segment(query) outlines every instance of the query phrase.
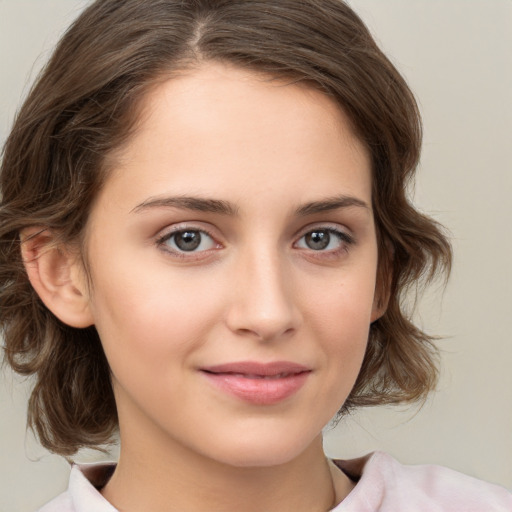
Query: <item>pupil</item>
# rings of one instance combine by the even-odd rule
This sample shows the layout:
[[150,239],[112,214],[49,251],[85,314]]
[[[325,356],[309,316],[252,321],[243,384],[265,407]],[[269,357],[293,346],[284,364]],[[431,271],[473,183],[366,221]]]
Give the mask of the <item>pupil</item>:
[[330,240],[330,236],[329,232],[325,231],[314,231],[306,235],[306,243],[309,248],[315,250],[321,250],[326,248],[329,244]]
[[192,251],[196,249],[200,245],[201,241],[201,236],[199,232],[193,231],[184,231],[175,235],[175,241],[176,245],[180,250],[187,251]]

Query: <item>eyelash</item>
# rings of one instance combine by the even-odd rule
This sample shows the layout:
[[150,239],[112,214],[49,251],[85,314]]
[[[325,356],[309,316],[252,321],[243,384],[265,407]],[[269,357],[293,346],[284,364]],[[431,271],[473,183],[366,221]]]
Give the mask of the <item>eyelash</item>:
[[319,225],[321,226],[310,228],[305,232],[304,232],[299,239],[294,245],[296,245],[308,235],[317,232],[327,232],[330,236],[334,235],[338,240],[340,244],[339,248],[328,250],[316,250],[309,248],[303,248],[316,257],[328,258],[329,257],[337,257],[343,252],[348,252],[351,246],[355,244],[355,240],[354,237],[346,232],[333,227],[325,226]]
[[173,249],[165,244],[174,238],[177,235],[188,232],[193,233],[199,233],[203,236],[204,235],[211,239],[216,249],[220,248],[221,244],[217,242],[212,234],[203,228],[183,226],[177,226],[156,239],[156,245],[162,250],[173,255],[175,257],[190,260],[201,258],[199,255],[210,251],[211,249],[200,251],[186,251]]
[[[212,250],[218,249],[222,247],[211,233],[203,228],[183,226],[177,226],[156,239],[156,245],[162,250],[173,255],[175,257],[189,260],[200,259]],[[351,246],[356,242],[353,236],[341,230],[332,227],[319,225],[321,226],[307,229],[293,245],[295,246],[308,235],[317,232],[327,232],[330,236],[334,235],[339,241],[340,247],[329,250],[316,250],[309,248],[296,247],[300,250],[307,251],[317,258],[322,258],[336,257],[342,252],[348,252]],[[193,250],[187,251],[171,248],[166,244],[176,236],[187,232],[198,233],[203,236],[205,235],[211,240],[215,248],[198,251]]]

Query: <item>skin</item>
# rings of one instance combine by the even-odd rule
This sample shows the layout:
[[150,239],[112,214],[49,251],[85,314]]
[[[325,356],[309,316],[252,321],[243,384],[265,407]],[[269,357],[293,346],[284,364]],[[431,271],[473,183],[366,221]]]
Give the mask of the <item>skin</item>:
[[[255,74],[219,64],[207,64],[157,86],[147,97],[136,134],[112,158],[113,171],[94,204],[85,237],[92,285],[84,295],[84,314],[96,325],[111,367],[120,425],[121,449],[120,464],[102,494],[120,510],[187,511],[326,511],[342,500],[353,486],[344,474],[328,464],[322,450],[321,430],[337,412],[349,394],[362,364],[370,323],[382,314],[376,299],[377,244],[371,204],[371,172],[368,154],[341,109],[330,98],[308,87],[269,80]],[[250,403],[218,388],[206,378],[202,368],[235,361],[289,361],[309,368],[305,384],[288,398],[269,405]],[[206,232],[197,251],[179,251],[173,231],[186,229]],[[198,211],[168,199],[186,197],[222,201],[229,211]],[[331,237],[327,248],[311,248],[306,235],[317,229]],[[304,205],[329,202],[320,212]]]

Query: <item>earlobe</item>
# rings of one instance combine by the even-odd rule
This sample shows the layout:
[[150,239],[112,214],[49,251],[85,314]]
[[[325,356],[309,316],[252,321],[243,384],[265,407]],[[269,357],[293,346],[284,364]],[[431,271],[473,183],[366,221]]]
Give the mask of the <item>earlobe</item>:
[[32,286],[40,298],[49,310],[64,323],[70,326],[78,328],[88,327],[94,323],[89,305],[89,298],[85,281],[80,263],[71,251],[59,244],[55,236],[50,230],[38,227],[24,229],[20,235],[22,259],[29,279]]

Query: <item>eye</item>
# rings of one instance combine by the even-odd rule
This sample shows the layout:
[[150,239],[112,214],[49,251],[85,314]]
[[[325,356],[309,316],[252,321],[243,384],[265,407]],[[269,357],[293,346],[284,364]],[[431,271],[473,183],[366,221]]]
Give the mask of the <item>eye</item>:
[[346,233],[332,228],[318,228],[308,232],[301,237],[296,244],[296,247],[303,249],[307,249],[315,251],[334,252],[343,248],[353,243],[353,238]]
[[168,250],[174,252],[185,253],[200,252],[215,248],[218,245],[209,234],[204,231],[195,229],[182,229],[165,235],[158,240],[158,245],[163,246]]

